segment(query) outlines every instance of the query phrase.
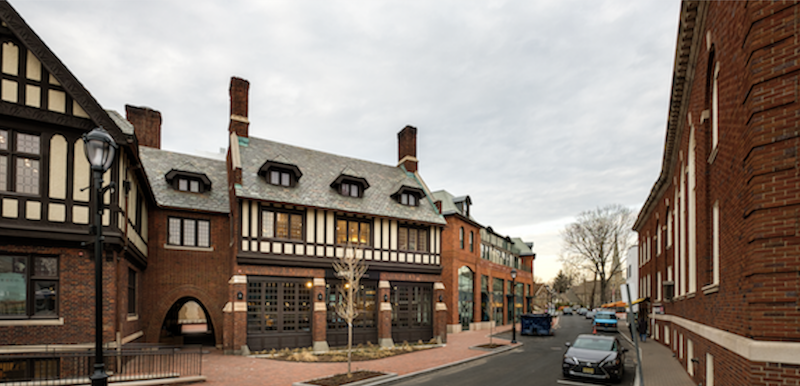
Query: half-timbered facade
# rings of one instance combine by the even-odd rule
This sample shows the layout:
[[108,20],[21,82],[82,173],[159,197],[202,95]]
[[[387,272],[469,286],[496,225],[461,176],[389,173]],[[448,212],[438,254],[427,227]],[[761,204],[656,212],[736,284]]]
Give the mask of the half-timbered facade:
[[148,259],[148,213],[152,197],[141,170],[133,127],[116,112],[104,110],[66,67],[47,47],[8,3],[4,1],[0,3],[0,172],[0,340],[5,351],[34,350],[44,344],[93,348],[94,336],[93,309],[94,299],[94,258],[90,228],[94,204],[90,166],[84,153],[82,135],[98,126],[105,128],[120,146],[113,164],[103,177],[104,185],[114,184],[115,188],[107,191],[103,199],[103,231],[105,238],[103,335],[106,342],[126,343],[143,335],[139,319],[142,308],[138,296],[141,272],[146,268]]
[[231,83],[231,117],[228,165],[235,238],[232,253],[235,265],[230,282],[232,298],[226,310],[229,316],[225,326],[236,331],[227,348],[235,350],[246,344],[252,351],[281,347],[314,346],[317,350],[346,343],[346,324],[332,311],[339,300],[336,289],[342,283],[332,270],[332,262],[344,253],[348,244],[357,246],[369,268],[361,283],[359,305],[361,312],[355,323],[355,341],[390,345],[394,342],[444,339],[444,304],[437,300],[441,290],[441,231],[445,222],[433,205],[426,187],[416,170],[416,128],[407,127],[399,133],[399,166],[390,166],[316,151],[248,136],[247,101],[248,82],[234,77]]

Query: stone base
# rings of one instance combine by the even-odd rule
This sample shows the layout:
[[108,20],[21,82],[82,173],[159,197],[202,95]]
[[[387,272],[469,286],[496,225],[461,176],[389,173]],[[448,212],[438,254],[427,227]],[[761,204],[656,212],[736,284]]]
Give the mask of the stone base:
[[470,323],[470,330],[487,330],[491,329],[495,327],[495,322],[493,321],[487,321],[485,322],[478,322]]
[[447,327],[447,333],[450,334],[458,333],[462,331],[462,325],[460,324],[448,324]]
[[394,344],[392,338],[383,338],[379,339],[379,346],[381,347],[390,348],[394,348]]
[[329,350],[329,346],[327,342],[328,341],[316,341],[314,342],[313,343],[312,350],[315,352],[328,352]]

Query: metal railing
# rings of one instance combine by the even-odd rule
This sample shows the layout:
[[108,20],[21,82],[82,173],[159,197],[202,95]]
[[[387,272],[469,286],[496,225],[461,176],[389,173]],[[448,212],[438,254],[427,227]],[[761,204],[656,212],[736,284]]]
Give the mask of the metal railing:
[[[118,350],[104,350],[104,359],[110,383],[115,382],[201,376],[203,350],[201,346],[174,347],[143,345],[130,345]],[[51,351],[28,353],[0,354],[0,385],[26,386],[71,385],[90,384],[89,375],[92,374],[95,356],[93,350],[86,351]]]

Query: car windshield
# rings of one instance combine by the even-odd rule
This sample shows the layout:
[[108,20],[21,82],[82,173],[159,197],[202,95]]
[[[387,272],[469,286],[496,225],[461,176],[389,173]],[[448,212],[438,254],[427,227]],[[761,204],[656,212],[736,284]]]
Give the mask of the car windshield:
[[606,339],[587,337],[578,337],[572,347],[583,349],[597,350],[606,351],[611,351],[613,346],[614,341],[610,339]]
[[612,313],[597,313],[596,316],[597,319],[616,319],[616,315]]

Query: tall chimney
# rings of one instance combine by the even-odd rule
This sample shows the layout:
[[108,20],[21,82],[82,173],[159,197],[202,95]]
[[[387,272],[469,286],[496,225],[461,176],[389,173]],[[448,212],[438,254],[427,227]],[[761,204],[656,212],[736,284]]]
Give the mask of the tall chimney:
[[126,118],[134,127],[136,137],[140,146],[150,147],[160,149],[161,135],[161,125],[162,121],[160,112],[151,109],[146,107],[137,107],[126,104]]
[[248,137],[249,122],[248,117],[248,103],[249,81],[236,77],[232,77],[229,90],[230,98],[230,117],[229,132],[235,133],[240,137]]
[[418,161],[416,157],[416,139],[417,129],[412,126],[407,126],[398,133],[398,145],[399,151],[398,160],[398,167],[402,165],[405,167],[406,171],[413,173],[417,171],[418,169],[417,165]]

